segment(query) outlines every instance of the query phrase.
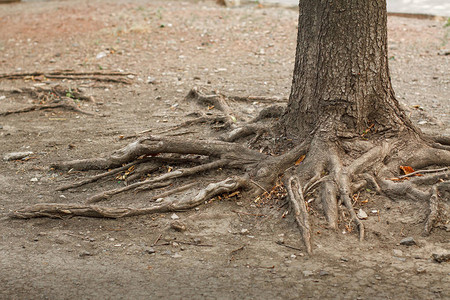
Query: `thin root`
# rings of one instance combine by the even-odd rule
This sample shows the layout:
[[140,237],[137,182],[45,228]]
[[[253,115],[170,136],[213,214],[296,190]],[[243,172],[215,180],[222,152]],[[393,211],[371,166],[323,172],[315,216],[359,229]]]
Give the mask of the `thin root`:
[[74,111],[83,114],[91,116],[95,114],[88,112],[84,111],[78,108],[77,106],[66,103],[54,103],[56,104],[39,105],[35,105],[31,106],[21,109],[16,110],[12,110],[0,113],[0,116],[6,116],[12,114],[17,114],[29,112],[34,111],[50,109],[55,109],[59,108],[71,111]]
[[116,195],[125,191],[134,190],[138,192],[146,190],[149,190],[166,186],[172,183],[172,180],[177,178],[189,176],[202,172],[213,169],[222,167],[228,164],[230,162],[227,160],[220,160],[198,166],[190,168],[180,169],[161,175],[155,178],[148,179],[144,181],[134,183],[124,187],[103,192],[99,194],[93,196],[87,200],[87,203],[95,203],[100,201],[109,199],[111,196]]

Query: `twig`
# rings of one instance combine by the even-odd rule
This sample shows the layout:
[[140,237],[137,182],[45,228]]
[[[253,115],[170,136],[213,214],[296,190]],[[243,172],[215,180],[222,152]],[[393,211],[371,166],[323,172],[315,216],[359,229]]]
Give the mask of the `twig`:
[[204,244],[199,244],[190,242],[180,241],[177,240],[176,243],[184,244],[189,245],[197,246],[202,247],[214,247],[214,245]]
[[295,250],[300,251],[302,252],[303,250],[299,248],[293,246],[287,245],[281,242],[282,241],[277,241],[276,244],[289,248]]
[[247,215],[258,217],[265,217],[268,215],[262,214],[256,214],[239,211],[233,210],[231,211],[234,212],[238,214],[242,214]]
[[188,184],[187,184],[177,188],[173,189],[170,190],[153,197],[150,201],[154,201],[160,198],[166,197],[179,192],[183,191],[192,187],[198,184],[197,182],[193,182]]
[[409,177],[415,175],[419,173],[433,173],[438,172],[445,171],[450,169],[449,167],[443,167],[445,168],[433,169],[418,170],[408,174],[402,175],[398,177],[397,178],[397,179],[401,179]]
[[242,246],[236,249],[231,251],[230,254],[233,255],[242,250],[244,250],[245,246],[245,245]]
[[265,188],[255,181],[251,179],[249,181],[261,189],[267,194],[269,194],[269,193]]
[[161,238],[162,236],[162,232],[157,238],[152,245],[153,246],[155,246]]

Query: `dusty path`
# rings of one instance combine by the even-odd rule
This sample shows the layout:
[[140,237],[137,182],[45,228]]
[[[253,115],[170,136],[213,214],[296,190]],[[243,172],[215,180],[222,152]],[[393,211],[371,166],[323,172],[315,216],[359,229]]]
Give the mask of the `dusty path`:
[[[369,192],[362,196],[363,208],[370,216],[365,222],[368,233],[366,241],[360,243],[353,232],[331,232],[324,228],[324,219],[314,218],[314,256],[308,257],[301,251],[277,244],[281,240],[287,245],[302,249],[294,221],[287,208],[256,203],[251,199],[236,198],[208,203],[196,211],[176,214],[188,229],[183,233],[169,228],[173,220],[170,214],[114,220],[75,218],[63,220],[39,219],[24,221],[5,218],[10,210],[30,203],[82,201],[97,191],[122,185],[116,180],[63,193],[54,191],[56,187],[85,175],[50,171],[48,167],[52,162],[68,158],[93,157],[129,142],[119,137],[150,129],[156,132],[187,119],[193,109],[183,98],[194,85],[234,95],[288,96],[294,57],[297,13],[293,10],[249,7],[226,9],[211,2],[122,0],[113,2],[97,1],[57,1],[24,3],[0,6],[0,73],[43,71],[70,69],[83,72],[120,70],[136,74],[124,76],[132,85],[90,80],[53,80],[41,82],[42,77],[0,81],[0,113],[39,103],[28,94],[13,94],[6,91],[16,88],[52,86],[56,83],[81,90],[95,98],[96,102],[79,102],[80,108],[97,115],[91,116],[64,110],[45,110],[0,116],[0,154],[18,151],[34,151],[31,159],[23,161],[0,161],[0,299],[146,299],[150,298],[187,299],[297,299],[301,298],[350,299],[444,299],[450,297],[450,265],[433,261],[432,255],[450,251],[449,226],[438,229],[429,237],[421,237],[426,204],[401,201],[392,202]],[[437,55],[449,48],[448,33],[442,22],[391,17],[389,21],[389,41],[391,72],[396,94],[409,110],[414,121],[425,131],[437,131],[450,135],[449,56]],[[112,204],[146,205],[149,196],[144,194],[118,196]],[[201,125],[173,133],[204,137],[218,134]],[[264,102],[235,107],[246,119],[265,106]],[[406,237],[413,237],[418,245],[406,246],[398,244]],[[210,172],[211,178],[221,177],[220,172]]]

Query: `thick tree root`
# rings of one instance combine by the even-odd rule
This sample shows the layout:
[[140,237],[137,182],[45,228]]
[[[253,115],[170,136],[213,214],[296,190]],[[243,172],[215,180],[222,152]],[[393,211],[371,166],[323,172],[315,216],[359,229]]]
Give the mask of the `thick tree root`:
[[236,117],[226,100],[226,97],[220,94],[214,94],[208,95],[201,91],[197,87],[193,87],[186,97],[187,100],[193,100],[197,101],[197,103],[201,104],[206,105],[210,108],[215,108],[223,112],[227,119],[227,122],[230,124],[236,123],[237,121]]
[[[19,218],[81,216],[117,218],[121,217],[190,209],[217,195],[242,189],[246,190],[249,195],[268,194],[282,177],[287,194],[307,252],[312,254],[311,227],[306,197],[318,197],[329,228],[336,231],[344,225],[350,233],[353,223],[358,228],[359,239],[363,241],[365,234],[364,220],[359,219],[354,206],[354,195],[360,190],[368,187],[393,199],[400,197],[428,203],[429,211],[425,224],[425,234],[429,234],[440,220],[440,194],[449,190],[450,164],[450,152],[427,142],[417,139],[419,146],[408,148],[402,139],[396,138],[389,142],[367,141],[363,139],[339,139],[327,129],[317,128],[301,143],[279,156],[266,155],[240,144],[231,142],[254,134],[258,135],[269,130],[264,124],[256,123],[263,119],[279,117],[275,109],[261,113],[254,121],[238,128],[224,95],[206,95],[194,88],[187,97],[217,107],[224,113],[220,117],[222,122],[230,124],[231,131],[224,137],[226,141],[190,139],[178,137],[144,136],[105,157],[64,162],[54,166],[61,169],[89,170],[94,169],[115,169],[63,187],[58,190],[74,188],[119,174],[119,179],[131,182],[145,176],[145,180],[131,183],[125,186],[100,193],[90,198],[85,205],[59,204],[40,204],[15,211],[11,216]],[[240,169],[244,175],[237,177],[230,177],[226,180],[210,184],[195,196],[178,199],[172,195],[194,188],[196,183],[183,184],[151,197],[152,206],[141,208],[126,207],[116,208],[100,206],[92,204],[126,191],[141,192],[171,186],[177,181],[195,176],[202,179],[202,173],[218,169]],[[188,165],[150,178],[146,175],[169,163],[187,163]],[[400,164],[421,169],[405,175],[398,174]],[[217,120],[203,115],[184,126]],[[430,184],[432,189],[423,189]]]
[[232,177],[216,183],[211,183],[205,188],[199,191],[195,197],[178,200],[165,200],[150,207],[142,208],[132,208],[130,207],[116,208],[93,205],[63,204],[39,204],[14,211],[10,216],[14,218],[27,219],[31,218],[44,217],[57,218],[78,216],[104,218],[118,218],[158,213],[172,212],[177,211],[184,211],[198,206],[213,197],[225,193],[232,192],[240,188],[246,184],[246,178]]
[[[300,228],[303,241],[305,244],[306,250],[308,254],[312,253],[310,227],[308,219],[308,213],[306,208],[305,201],[300,184],[298,178],[291,176],[287,181],[285,185],[289,196],[290,202],[294,211],[295,218],[297,223]],[[292,186],[295,185],[295,187]]]

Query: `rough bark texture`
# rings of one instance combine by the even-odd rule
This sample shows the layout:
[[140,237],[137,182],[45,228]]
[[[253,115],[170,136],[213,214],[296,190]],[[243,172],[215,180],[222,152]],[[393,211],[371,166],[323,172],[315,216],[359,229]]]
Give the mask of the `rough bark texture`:
[[351,137],[361,133],[373,124],[377,131],[392,129],[400,129],[404,123],[405,118],[394,95],[391,85],[388,66],[387,45],[387,17],[385,0],[338,0],[334,1],[318,0],[300,0],[299,28],[293,81],[287,110],[283,118],[284,127],[290,136],[303,138],[327,119],[333,124],[333,130],[338,136]]

